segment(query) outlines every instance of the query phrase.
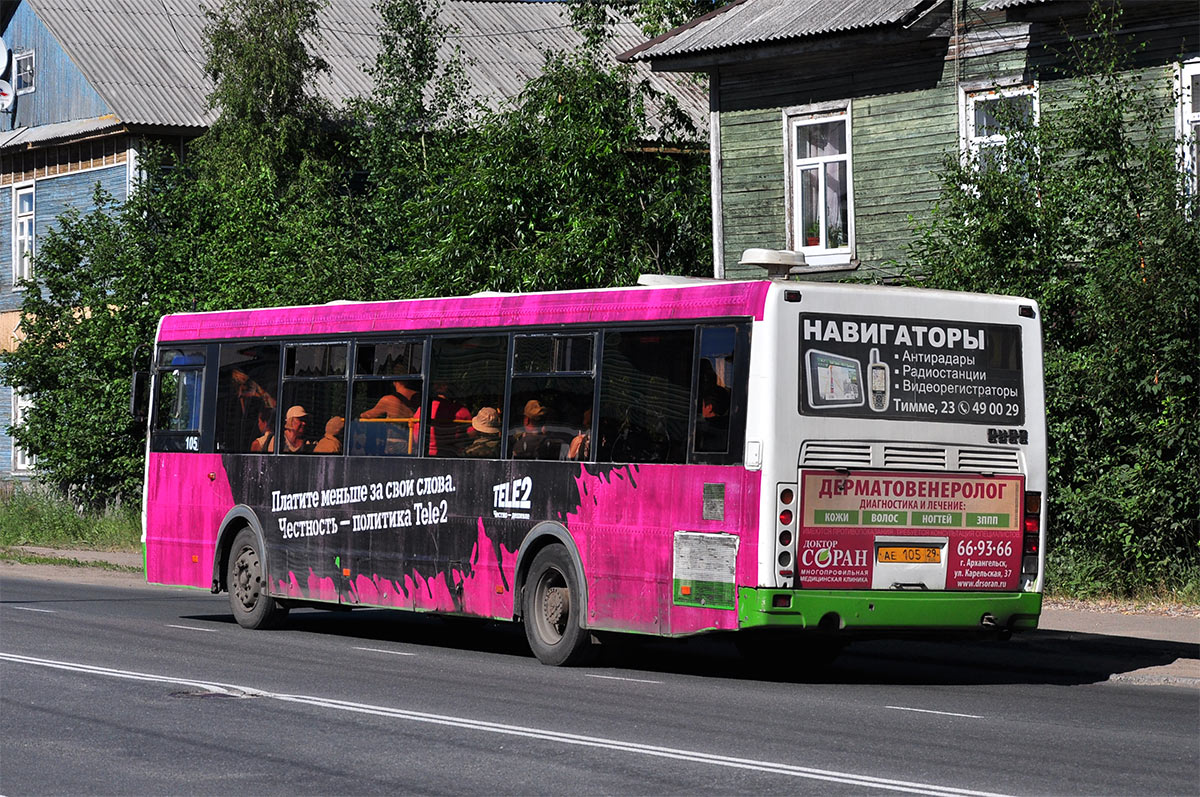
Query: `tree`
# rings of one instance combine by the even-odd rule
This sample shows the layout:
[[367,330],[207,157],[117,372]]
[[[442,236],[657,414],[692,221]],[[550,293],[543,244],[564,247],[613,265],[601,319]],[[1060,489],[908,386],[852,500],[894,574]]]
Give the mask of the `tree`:
[[570,0],[572,23],[592,41],[598,41],[608,34],[614,21],[619,18],[631,19],[637,23],[647,37],[653,38],[728,4],[732,0]]
[[[689,121],[670,101],[633,79],[629,67],[606,68],[591,51],[549,56],[543,74],[530,82],[513,104],[494,112],[481,112],[475,123],[441,139],[439,172],[402,201],[393,233],[402,231],[403,247],[380,274],[380,294],[389,288],[403,295],[443,295],[481,290],[527,291],[631,284],[640,272],[711,274],[711,243],[707,156]],[[660,143],[648,144],[643,138],[651,127],[651,108],[666,107],[659,120]]]
[[36,457],[40,478],[60,488],[82,505],[96,506],[121,496],[133,497],[141,477],[144,430],[129,413],[129,381],[135,348],[151,339],[159,317],[190,294],[190,276],[184,271],[159,272],[156,267],[172,244],[160,234],[163,215],[156,203],[139,199],[119,208],[110,196],[96,189],[94,210],[86,215],[69,210],[41,241],[36,263],[38,283],[26,282],[18,348],[0,358],[0,374],[5,382],[18,387],[32,404],[21,425],[12,429],[16,444]]
[[1050,440],[1050,544],[1062,576],[1116,591],[1150,583],[1179,584],[1196,576],[1200,553],[1196,475],[1200,470],[1200,353],[1200,271],[1200,205],[1188,185],[1169,124],[1176,99],[1169,73],[1152,79],[1126,69],[1132,48],[1117,36],[1121,13],[1096,6],[1094,38],[1074,41],[1066,65],[1074,86],[1057,101],[1043,102],[1041,121],[1035,126],[1019,115],[1000,120],[1009,126],[1007,143],[981,163],[979,158],[949,159],[942,177],[943,191],[930,220],[919,227],[908,257],[928,286],[1029,296],[1039,302],[1044,321],[1047,406]]

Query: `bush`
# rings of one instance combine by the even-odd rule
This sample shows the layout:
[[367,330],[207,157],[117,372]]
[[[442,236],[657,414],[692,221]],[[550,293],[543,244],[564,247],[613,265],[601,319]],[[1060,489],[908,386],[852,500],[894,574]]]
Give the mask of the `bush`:
[[993,168],[982,168],[974,159],[946,161],[941,196],[929,222],[918,227],[909,261],[931,287],[1022,295],[1038,300],[1043,319],[1049,448],[1051,578],[1064,579],[1073,592],[1134,593],[1193,585],[1200,562],[1200,504],[1194,478],[1200,470],[1200,312],[1200,206],[1181,166],[1170,123],[1176,99],[1171,76],[1165,69],[1160,82],[1123,69],[1131,51],[1113,32],[1119,26],[1120,12],[1095,12],[1097,36],[1074,44],[1064,72],[1071,75],[1071,90],[1043,103],[1041,121],[1034,127],[1018,116],[1008,120],[1008,144],[989,153]]
[[139,547],[141,534],[139,506],[134,505],[112,506],[103,511],[82,511],[47,487],[16,485],[0,504],[0,545],[32,545],[52,547],[75,547],[110,550],[131,550]]

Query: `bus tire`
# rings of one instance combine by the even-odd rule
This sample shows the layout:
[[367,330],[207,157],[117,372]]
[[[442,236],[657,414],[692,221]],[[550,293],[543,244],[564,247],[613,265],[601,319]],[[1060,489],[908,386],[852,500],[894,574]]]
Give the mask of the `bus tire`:
[[580,605],[581,587],[577,582],[575,569],[570,556],[564,546],[556,544],[545,547],[534,557],[522,595],[522,617],[529,646],[540,663],[553,666],[579,664],[590,654],[591,633],[581,627],[577,613]]
[[268,594],[269,577],[262,563],[261,545],[256,534],[250,528],[244,528],[236,535],[228,557],[227,584],[232,612],[239,626],[250,629],[264,629],[278,627],[287,616],[288,608],[281,605]]

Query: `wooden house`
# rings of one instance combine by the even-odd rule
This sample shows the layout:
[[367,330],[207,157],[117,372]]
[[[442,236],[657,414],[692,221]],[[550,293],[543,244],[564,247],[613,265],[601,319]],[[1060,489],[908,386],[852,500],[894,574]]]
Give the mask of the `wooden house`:
[[[815,279],[887,273],[910,236],[914,220],[926,213],[940,192],[936,174],[947,156],[996,143],[995,108],[1004,103],[1034,115],[1077,85],[1062,61],[1071,36],[1088,36],[1090,3],[1073,0],[735,0],[714,12],[622,54],[622,60],[650,63],[654,70],[705,73],[709,78],[715,274],[720,277],[756,276],[763,272],[738,262],[743,249],[755,247],[800,251],[807,265],[793,270]],[[1146,45],[1132,53],[1135,77],[1163,77],[1154,83],[1169,92],[1173,79],[1180,96],[1173,121],[1181,140],[1192,137],[1188,168],[1196,170],[1195,137],[1200,123],[1200,4],[1196,1],[1125,0],[1120,35]]]

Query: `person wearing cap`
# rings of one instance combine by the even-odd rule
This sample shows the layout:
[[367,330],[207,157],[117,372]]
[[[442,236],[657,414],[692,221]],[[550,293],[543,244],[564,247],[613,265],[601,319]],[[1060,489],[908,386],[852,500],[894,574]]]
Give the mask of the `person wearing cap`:
[[523,427],[513,437],[512,457],[519,459],[559,459],[559,443],[549,438],[544,428],[549,414],[549,410],[536,399],[530,399],[525,405],[523,413]]
[[341,437],[345,424],[345,419],[341,416],[334,416],[326,423],[324,436],[318,441],[313,449],[313,453],[322,454],[339,454],[342,450],[342,442]]
[[471,427],[473,434],[473,438],[464,451],[464,456],[478,458],[498,458],[500,454],[500,413],[494,407],[482,407],[471,420]]
[[283,431],[282,442],[282,453],[312,453],[314,443],[306,438],[305,434],[308,422],[308,413],[302,405],[294,405],[287,410]]

